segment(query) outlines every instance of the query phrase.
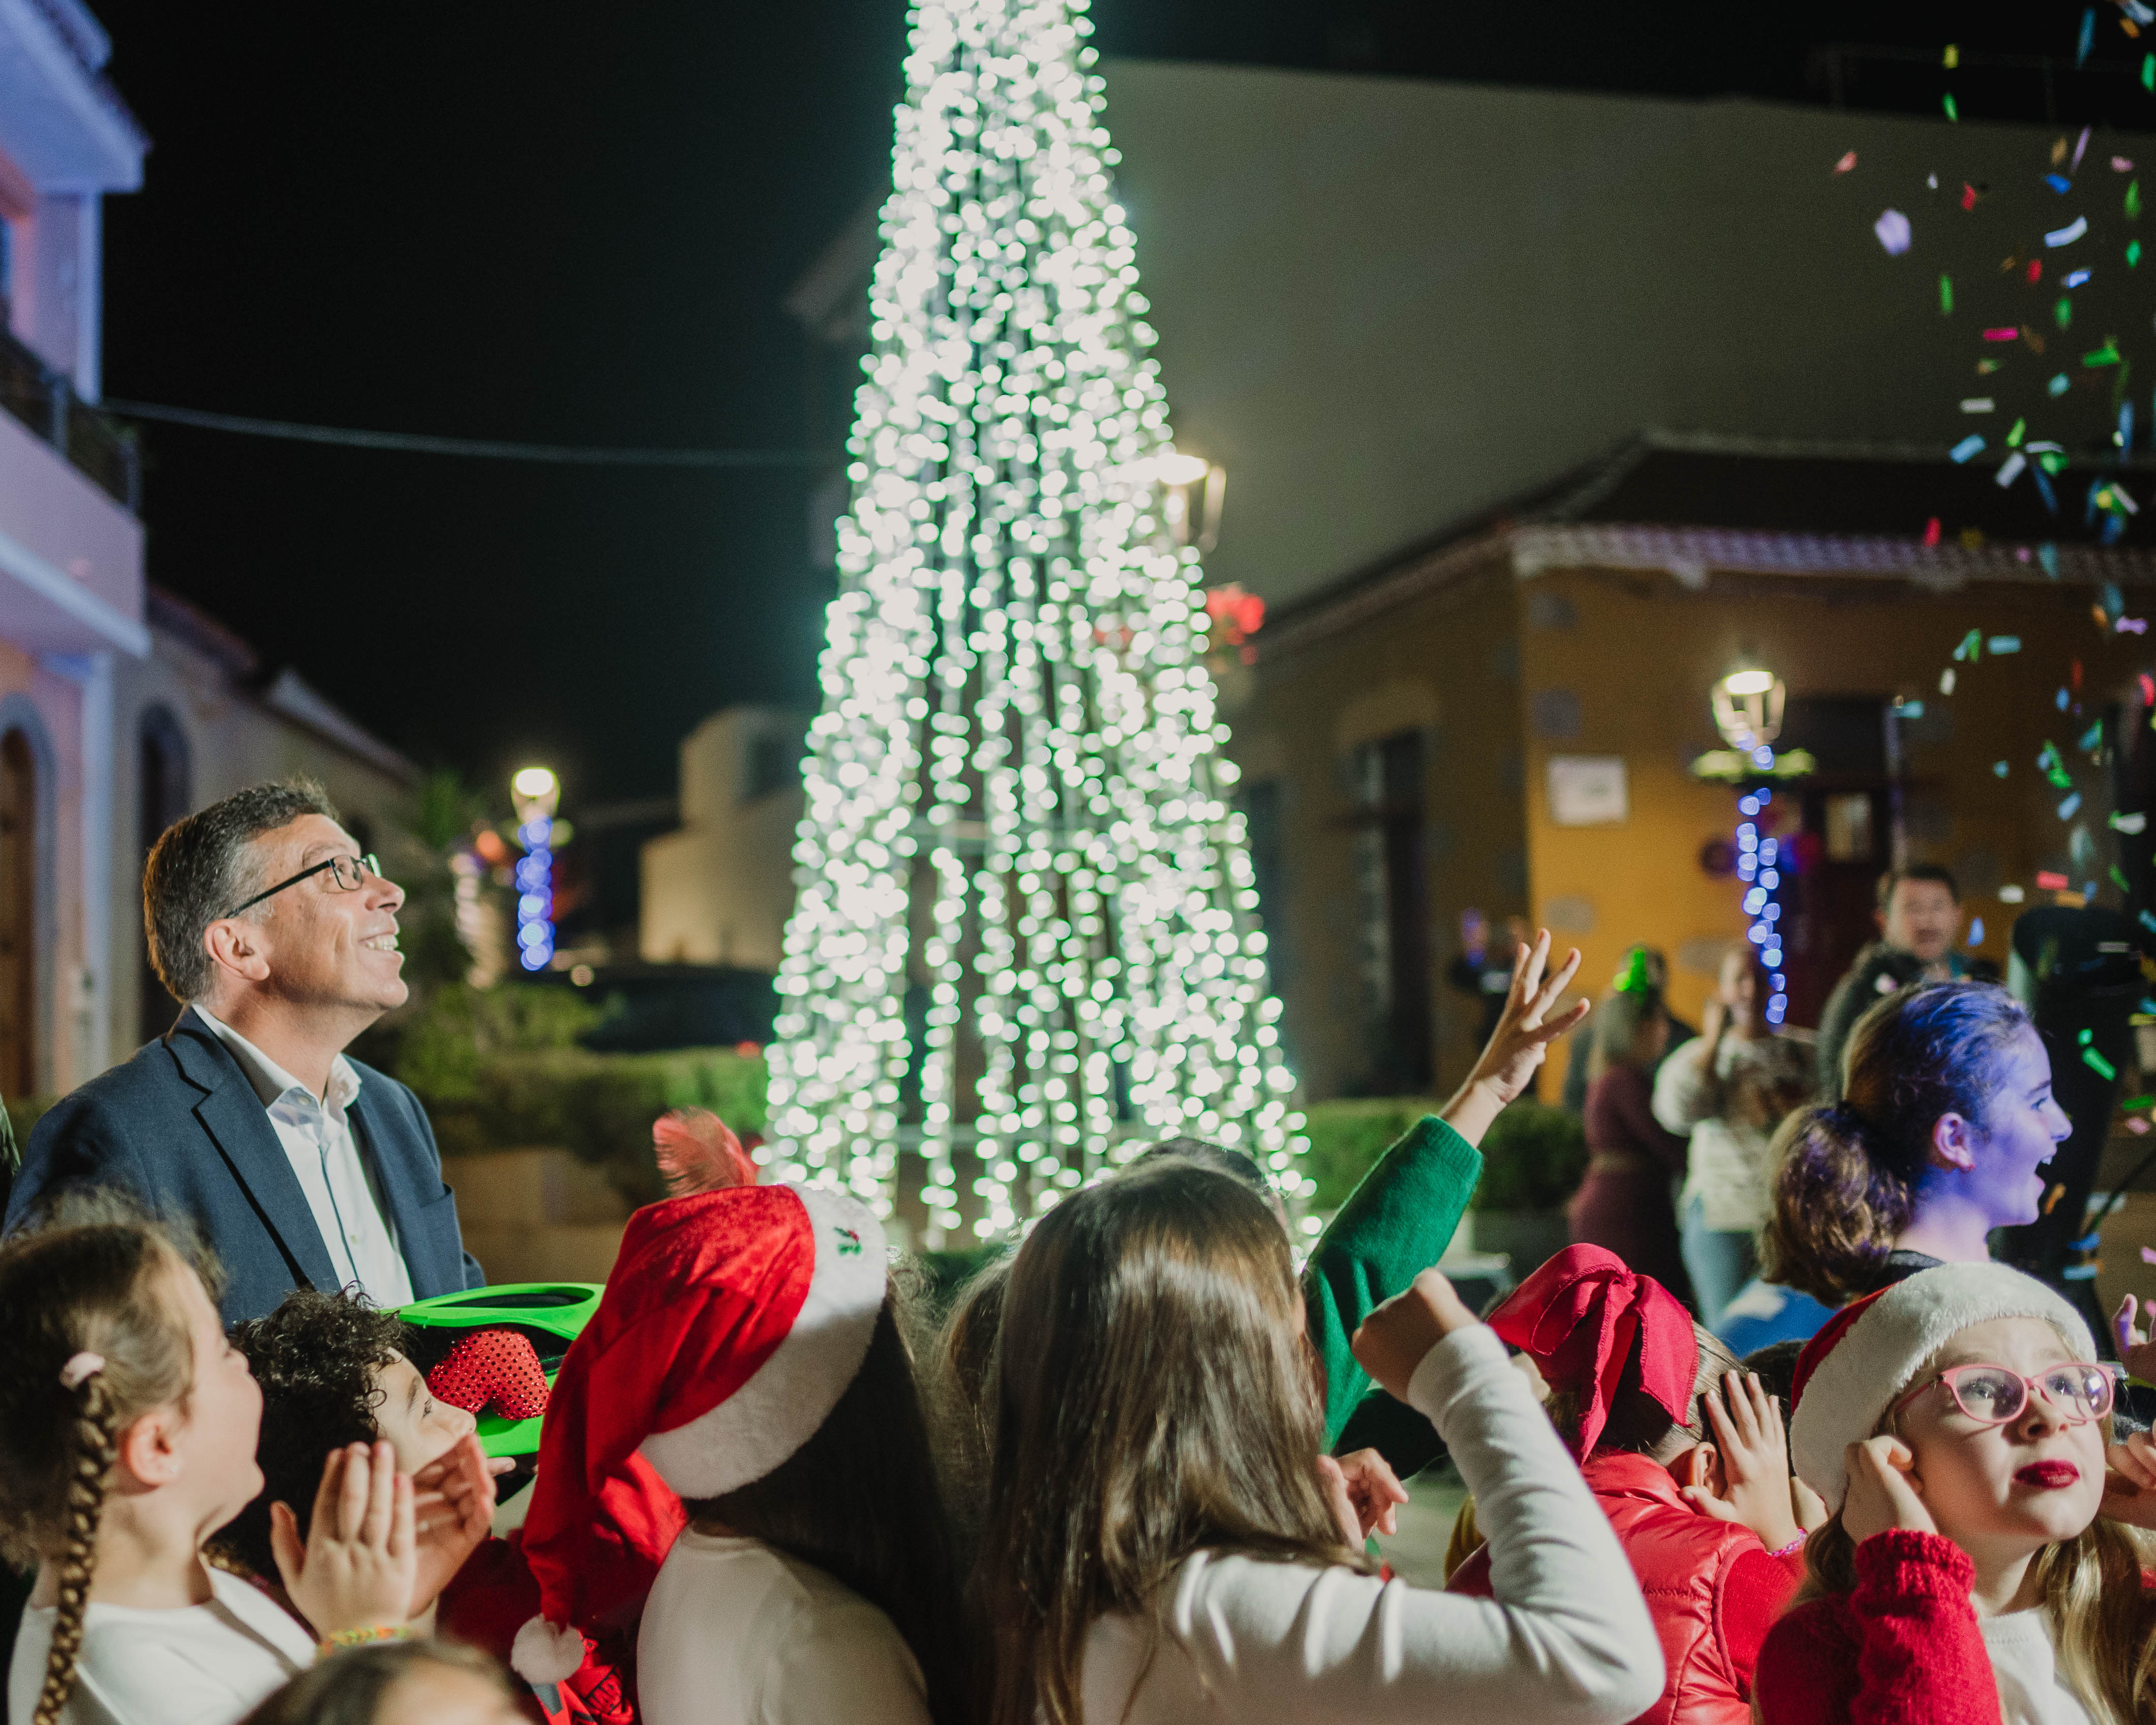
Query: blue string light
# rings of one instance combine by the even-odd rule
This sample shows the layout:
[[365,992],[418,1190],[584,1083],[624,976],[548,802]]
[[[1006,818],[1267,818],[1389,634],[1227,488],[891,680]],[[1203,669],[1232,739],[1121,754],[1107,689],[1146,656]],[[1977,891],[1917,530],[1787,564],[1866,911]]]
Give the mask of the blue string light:
[[517,940],[520,963],[528,973],[545,970],[551,965],[554,949],[551,877],[553,820],[541,814],[518,828],[518,837],[526,853],[515,865],[514,878],[517,891]]
[[[1778,898],[1782,880],[1780,845],[1775,838],[1762,834],[1756,821],[1772,800],[1772,790],[1763,786],[1738,798],[1739,823],[1736,829],[1738,877],[1748,886],[1742,907],[1751,920],[1746,937],[1759,949],[1761,963],[1769,975],[1773,991],[1764,1008],[1767,1022],[1779,1026],[1787,1014],[1788,1002],[1784,947],[1779,927],[1784,908]],[[1772,768],[1773,749],[1762,744],[1751,752],[1754,764],[1764,769]]]

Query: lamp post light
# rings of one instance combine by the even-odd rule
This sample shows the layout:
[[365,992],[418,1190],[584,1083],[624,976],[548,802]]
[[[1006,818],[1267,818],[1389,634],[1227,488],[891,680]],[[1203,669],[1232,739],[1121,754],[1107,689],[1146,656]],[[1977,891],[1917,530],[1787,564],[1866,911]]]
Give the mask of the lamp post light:
[[1172,448],[1152,459],[1153,480],[1163,489],[1163,516],[1176,542],[1183,547],[1194,544],[1201,552],[1209,553],[1216,548],[1224,500],[1225,470],[1204,457],[1178,452]]
[[542,972],[552,965],[554,946],[552,885],[553,817],[559,797],[559,783],[551,769],[531,765],[514,773],[510,785],[519,821],[518,838],[526,853],[515,865],[514,877],[517,891],[517,943],[520,964],[527,972]]
[[1712,688],[1710,706],[1724,742],[1746,757],[1762,778],[1756,788],[1740,793],[1735,838],[1738,875],[1746,888],[1742,906],[1749,921],[1747,937],[1758,950],[1761,964],[1771,980],[1771,991],[1763,1009],[1768,1024],[1780,1025],[1789,1009],[1784,950],[1779,924],[1784,911],[1779,895],[1785,867],[1779,841],[1763,830],[1761,817],[1772,801],[1773,791],[1763,780],[1776,764],[1772,742],[1779,736],[1786,698],[1785,686],[1772,672],[1753,662],[1731,669]]

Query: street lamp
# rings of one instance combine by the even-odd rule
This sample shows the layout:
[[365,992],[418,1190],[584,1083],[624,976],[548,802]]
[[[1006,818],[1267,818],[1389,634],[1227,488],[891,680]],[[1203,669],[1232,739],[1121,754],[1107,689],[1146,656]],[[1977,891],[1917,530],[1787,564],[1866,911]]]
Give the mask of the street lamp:
[[[1152,461],[1152,480],[1164,489],[1163,513],[1170,531],[1179,545],[1196,544],[1201,552],[1209,553],[1216,547],[1224,499],[1225,470],[1202,456],[1178,452],[1171,445]],[[1197,492],[1202,485],[1202,499]]]
[[[1778,898],[1785,865],[1779,840],[1764,831],[1762,817],[1774,798],[1771,788],[1763,783],[1738,796],[1736,834],[1737,872],[1745,888],[1742,906],[1749,921],[1747,938],[1758,950],[1760,963],[1771,979],[1771,991],[1763,1010],[1768,1023],[1779,1026],[1787,1014],[1788,1000],[1784,943],[1779,926],[1784,909]],[[1718,730],[1732,749],[1738,751],[1763,777],[1775,766],[1773,742],[1779,736],[1786,698],[1786,687],[1771,671],[1752,661],[1733,667],[1713,685],[1710,703]]]
[[547,768],[534,765],[521,768],[513,775],[510,785],[519,821],[518,837],[526,854],[515,865],[514,877],[518,893],[516,937],[521,966],[528,972],[543,971],[552,964],[554,944],[551,879],[554,812],[558,803],[559,787],[556,775]]

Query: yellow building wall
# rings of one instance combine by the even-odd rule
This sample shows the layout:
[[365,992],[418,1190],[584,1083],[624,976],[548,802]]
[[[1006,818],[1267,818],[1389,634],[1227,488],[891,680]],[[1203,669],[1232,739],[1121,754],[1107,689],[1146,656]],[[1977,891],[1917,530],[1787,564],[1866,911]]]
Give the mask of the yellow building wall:
[[1223,711],[1233,730],[1228,749],[1250,784],[1270,780],[1281,787],[1281,901],[1264,908],[1278,954],[1274,984],[1284,1004],[1284,1041],[1307,1100],[1357,1093],[1369,1072],[1371,1025],[1356,950],[1362,911],[1355,872],[1356,809],[1347,768],[1355,747],[1413,729],[1424,733],[1425,892],[1437,1089],[1461,1078],[1476,1052],[1478,1001],[1447,987],[1442,973],[1457,951],[1460,911],[1472,905],[1496,921],[1527,910],[1527,849],[1522,819],[1517,587],[1500,557],[1482,570],[1317,639],[1261,645],[1256,666],[1222,678]]
[[[1740,882],[1710,878],[1698,862],[1702,845],[1733,832],[1733,791],[1691,779],[1687,762],[1719,744],[1708,706],[1710,688],[1740,655],[1752,655],[1783,678],[1791,696],[1902,696],[1925,703],[1926,719],[1909,725],[1904,768],[1912,860],[1943,862],[1982,888],[2016,882],[2038,903],[2037,870],[2069,871],[2077,887],[2092,871],[2068,865],[2072,827],[2086,823],[2096,844],[2099,880],[2117,850],[2107,828],[2112,772],[2072,747],[2112,700],[2133,707],[2138,673],[2156,670],[2156,641],[2098,625],[2087,587],[1980,581],[1951,592],[1925,592],[1899,582],[1815,577],[1769,579],[1716,574],[1697,593],[1657,572],[1573,570],[1548,572],[1525,584],[1566,603],[1522,606],[1520,699],[1530,714],[1537,692],[1570,690],[1579,703],[1578,736],[1551,741],[1527,722],[1526,814],[1531,896],[1537,917],[1570,900],[1593,908],[1592,930],[1559,936],[1583,949],[1582,986],[1599,993],[1631,943],[1659,945],[1672,959],[1671,1007],[1695,1024],[1712,982],[1703,963],[1687,968],[1680,955],[1744,934]],[[1548,808],[1548,757],[1568,753],[1623,756],[1627,767],[1630,811],[1621,826],[1558,827]],[[1965,894],[1964,911],[1984,923],[1982,952],[2004,964],[2015,906],[1984,889]],[[2046,783],[2035,761],[2047,740],[2064,755],[2084,803],[2068,821],[2056,812],[2067,793]],[[2019,653],[1956,665],[1953,651],[1969,630],[2020,639]],[[1954,694],[1940,694],[1941,672],[1956,670]]]

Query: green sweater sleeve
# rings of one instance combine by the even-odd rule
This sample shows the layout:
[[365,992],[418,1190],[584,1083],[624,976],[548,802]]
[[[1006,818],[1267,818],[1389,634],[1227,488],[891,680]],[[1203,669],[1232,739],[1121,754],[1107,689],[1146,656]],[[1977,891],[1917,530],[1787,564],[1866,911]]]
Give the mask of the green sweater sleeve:
[[1350,1339],[1365,1316],[1378,1304],[1406,1289],[1418,1273],[1438,1261],[1453,1237],[1484,1166],[1481,1153],[1436,1116],[1425,1116],[1384,1154],[1356,1188],[1320,1239],[1305,1270],[1302,1284],[1310,1336],[1323,1363],[1326,1383],[1326,1443],[1330,1450],[1372,1383],[1351,1352]]

